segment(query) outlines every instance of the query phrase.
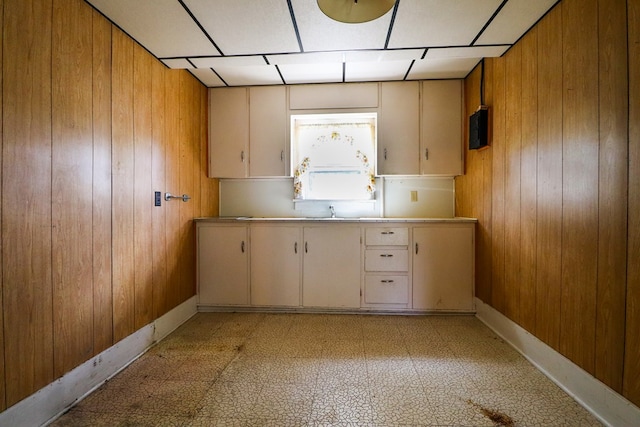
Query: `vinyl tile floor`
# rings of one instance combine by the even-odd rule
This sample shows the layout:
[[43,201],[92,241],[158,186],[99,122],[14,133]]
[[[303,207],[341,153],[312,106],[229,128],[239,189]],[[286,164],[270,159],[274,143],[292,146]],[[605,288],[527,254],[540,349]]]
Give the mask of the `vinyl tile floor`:
[[199,313],[54,422],[54,426],[399,426],[600,426],[594,417],[473,316],[394,316],[323,314]]

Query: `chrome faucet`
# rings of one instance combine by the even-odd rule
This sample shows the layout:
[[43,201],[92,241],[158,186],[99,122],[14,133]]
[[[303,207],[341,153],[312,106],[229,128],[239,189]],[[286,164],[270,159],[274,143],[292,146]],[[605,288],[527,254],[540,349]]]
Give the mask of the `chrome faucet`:
[[335,218],[336,217],[335,208],[333,205],[330,205],[329,207],[331,214],[331,218]]

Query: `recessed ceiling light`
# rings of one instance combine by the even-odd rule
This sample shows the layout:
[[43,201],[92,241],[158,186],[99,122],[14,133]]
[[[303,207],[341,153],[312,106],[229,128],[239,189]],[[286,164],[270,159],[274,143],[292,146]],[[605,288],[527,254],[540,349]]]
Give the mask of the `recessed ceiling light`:
[[392,8],[396,1],[394,0],[317,0],[318,6],[325,15],[334,20],[345,23],[364,23],[378,18],[384,15]]

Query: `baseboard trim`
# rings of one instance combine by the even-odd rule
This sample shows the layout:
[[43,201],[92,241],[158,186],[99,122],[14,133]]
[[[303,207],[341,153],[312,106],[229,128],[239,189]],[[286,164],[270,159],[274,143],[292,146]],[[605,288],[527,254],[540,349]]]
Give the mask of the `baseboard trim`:
[[12,406],[0,414],[0,425],[19,427],[28,427],[45,425],[56,419],[72,406],[92,392],[135,360],[146,351],[155,343],[165,337],[196,313],[196,296],[180,305],[150,324],[142,328],[114,345],[23,400]]
[[635,426],[640,425],[640,409],[632,403],[527,331],[490,306],[476,298],[476,317],[484,323],[518,351],[542,372],[570,395],[603,423],[610,426]]

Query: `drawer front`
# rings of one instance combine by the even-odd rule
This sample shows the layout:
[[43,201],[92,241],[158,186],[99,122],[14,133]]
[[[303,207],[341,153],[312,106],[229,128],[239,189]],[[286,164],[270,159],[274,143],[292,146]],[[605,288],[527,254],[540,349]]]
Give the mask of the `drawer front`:
[[387,228],[381,227],[370,227],[366,229],[365,238],[366,245],[373,246],[408,246],[409,238],[408,228],[403,228],[391,227]]
[[367,249],[365,252],[365,271],[391,271],[404,272],[408,271],[408,251],[405,249]]
[[366,304],[409,304],[409,289],[408,276],[376,275],[367,275],[365,279],[365,286],[364,299]]

